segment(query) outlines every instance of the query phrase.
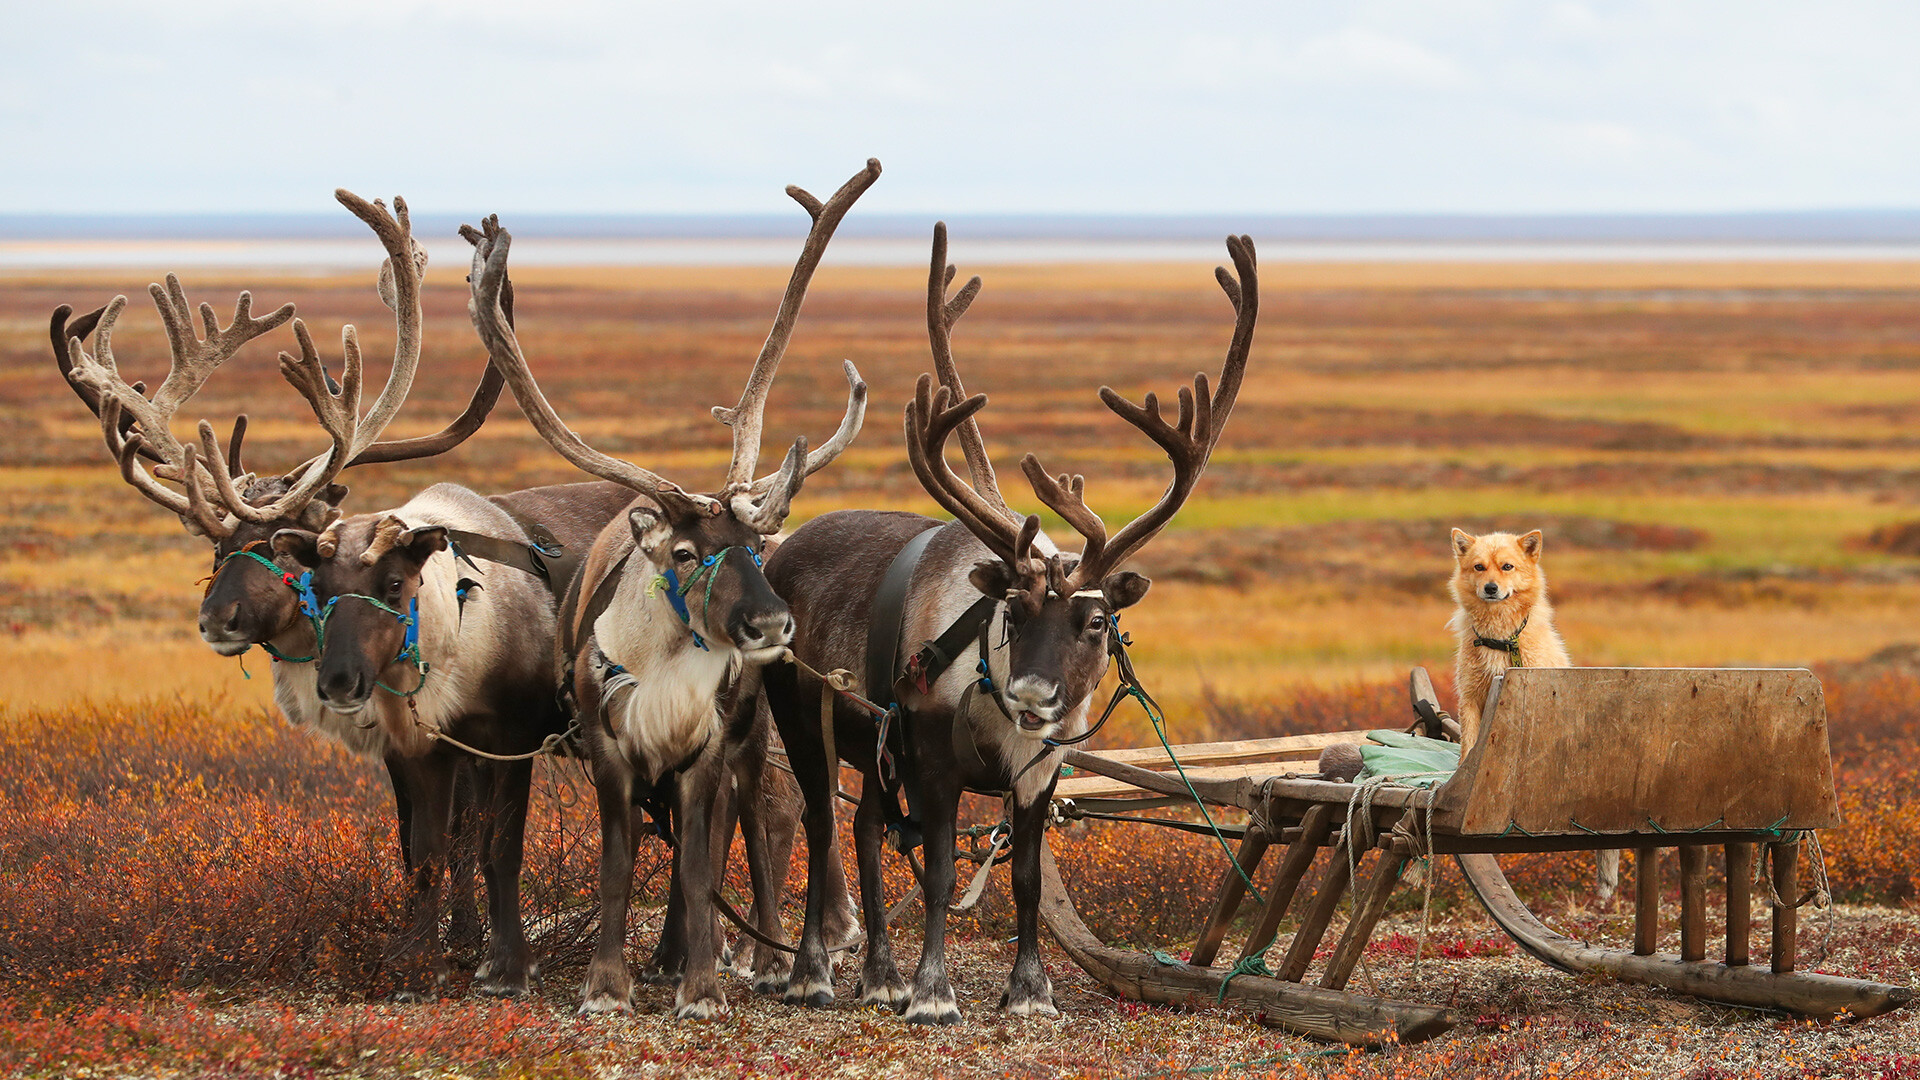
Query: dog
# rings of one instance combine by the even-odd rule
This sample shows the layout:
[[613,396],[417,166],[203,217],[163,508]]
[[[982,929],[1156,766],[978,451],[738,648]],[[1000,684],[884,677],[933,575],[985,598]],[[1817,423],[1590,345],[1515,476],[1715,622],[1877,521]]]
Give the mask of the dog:
[[[1542,563],[1543,534],[1539,529],[1517,536],[1502,531],[1476,536],[1454,527],[1450,535],[1456,564],[1450,587],[1457,607],[1449,625],[1456,635],[1456,711],[1464,754],[1479,739],[1482,708],[1495,677],[1512,667],[1572,667],[1571,659],[1554,625]],[[1597,851],[1599,867],[1597,894],[1601,904],[1610,903],[1618,884],[1619,850]]]

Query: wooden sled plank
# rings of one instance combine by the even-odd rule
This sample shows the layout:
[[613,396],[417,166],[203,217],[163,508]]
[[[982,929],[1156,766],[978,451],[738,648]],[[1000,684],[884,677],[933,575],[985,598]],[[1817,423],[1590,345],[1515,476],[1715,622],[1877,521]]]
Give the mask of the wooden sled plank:
[[[1267,761],[1207,767],[1186,767],[1186,776],[1196,781],[1224,781],[1315,772],[1317,760],[1309,760],[1288,762]],[[1068,776],[1057,782],[1053,797],[1081,799],[1122,797],[1139,794],[1145,790],[1137,784],[1100,775]],[[1165,771],[1153,770],[1154,775],[1170,778],[1173,785],[1179,785],[1179,778],[1169,764]],[[1179,793],[1185,795],[1185,787],[1179,787]]]
[[1874,1017],[1910,1003],[1911,988],[1816,974],[1780,973],[1758,965],[1734,966],[1710,962],[1688,962],[1666,954],[1642,955],[1597,947],[1572,940],[1548,928],[1517,898],[1493,855],[1457,855],[1457,861],[1478,899],[1502,929],[1536,959],[1571,974],[1603,973],[1625,981],[1662,987],[1677,993],[1730,1004],[1780,1009],[1826,1020],[1845,1012],[1855,1017]]
[[[1411,1044],[1439,1035],[1456,1024],[1458,1017],[1449,1009],[1288,983],[1253,975],[1239,975],[1227,983],[1223,1001],[1258,1011],[1266,1023],[1302,1034],[1356,1045]],[[1162,964],[1145,953],[1108,946],[1094,935],[1077,913],[1066,891],[1049,845],[1041,846],[1042,891],[1040,915],[1050,933],[1074,961],[1110,991],[1138,1001],[1178,1005],[1205,1005],[1219,1001],[1226,971],[1183,964]]]
[[[1174,748],[1184,768],[1301,758],[1314,759],[1329,745],[1366,742],[1366,731],[1353,730],[1261,739],[1178,745]],[[1173,766],[1164,749],[1156,746],[1134,748],[1090,750],[1084,752],[1102,759],[1157,770],[1171,770]]]

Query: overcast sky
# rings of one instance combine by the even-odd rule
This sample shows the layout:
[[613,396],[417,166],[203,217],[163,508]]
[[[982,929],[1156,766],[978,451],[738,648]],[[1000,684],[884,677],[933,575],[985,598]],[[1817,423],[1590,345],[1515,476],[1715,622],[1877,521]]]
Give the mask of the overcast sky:
[[320,4],[191,0],[136,4],[0,0],[0,212],[332,211],[331,188],[406,195],[415,206],[446,212],[783,212],[788,181],[825,195],[872,154],[887,172],[862,204],[874,210],[948,212],[1255,213],[1693,211],[1920,207],[1920,6],[1911,2],[1589,2],[1122,3],[846,3],[329,0]]

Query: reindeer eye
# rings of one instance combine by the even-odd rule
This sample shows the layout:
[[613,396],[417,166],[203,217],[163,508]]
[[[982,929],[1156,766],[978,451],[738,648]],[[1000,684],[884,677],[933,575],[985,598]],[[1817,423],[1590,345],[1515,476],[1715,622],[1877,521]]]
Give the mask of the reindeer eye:
[[401,579],[396,578],[389,581],[387,588],[387,593],[391,596],[397,596],[401,593],[404,584]]
[[1107,621],[1106,616],[1102,613],[1095,613],[1088,622],[1088,632],[1093,633],[1103,632],[1107,625]]
[[1506,563],[1502,564],[1502,571],[1510,572],[1514,570],[1514,565],[1510,563]]
[[696,561],[697,557],[696,552],[691,548],[685,547],[675,549],[673,556],[676,561],[682,563],[690,563]]
[[1473,569],[1477,572],[1484,572],[1487,570],[1487,566],[1483,563],[1476,563]]

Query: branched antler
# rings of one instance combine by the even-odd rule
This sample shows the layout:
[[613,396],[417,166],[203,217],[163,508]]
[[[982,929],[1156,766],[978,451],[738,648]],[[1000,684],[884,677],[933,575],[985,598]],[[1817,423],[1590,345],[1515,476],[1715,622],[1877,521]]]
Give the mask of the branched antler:
[[[966,393],[953,358],[951,332],[954,325],[965,314],[981,290],[983,280],[975,274],[949,300],[945,293],[958,272],[955,267],[947,262],[947,229],[944,221],[935,223],[928,283],[927,317],[930,346],[936,376],[957,401],[966,399]],[[958,428],[959,439],[968,468],[973,489],[1002,516],[1017,519],[1002,494],[976,418],[969,416]]]
[[[1251,238],[1239,235],[1226,240],[1238,277],[1219,267],[1215,273],[1237,316],[1216,394],[1204,372],[1179,392],[1180,414],[1171,424],[1162,414],[1157,396],[1149,392],[1137,406],[1106,386],[1099,393],[1106,406],[1161,447],[1174,465],[1174,478],[1159,502],[1109,540],[1104,521],[1085,502],[1085,477],[1050,473],[1032,452],[1022,458],[1021,467],[1039,499],[1085,538],[1083,553],[1069,571],[1052,558],[1044,569],[1047,588],[1064,596],[1094,586],[1159,532],[1189,496],[1220,437],[1241,385],[1258,314],[1257,260]],[[1016,544],[1016,518],[995,489],[988,495],[993,475],[973,419],[986,401],[984,394],[961,400],[962,391],[947,332],[978,292],[979,278],[974,278],[949,302],[943,298],[955,272],[945,264],[945,226],[936,226],[929,290],[929,338],[942,386],[933,390],[933,376],[923,374],[906,418],[908,449],[916,474],[925,489],[1016,571],[1026,575],[1043,571],[1027,564],[1037,516],[1022,521]],[[956,429],[974,436],[967,455],[975,480],[970,488],[949,469],[943,455],[945,437]]]
[[692,512],[716,515],[727,510],[762,533],[778,532],[804,479],[833,461],[854,439],[863,421],[868,389],[852,362],[842,362],[850,393],[843,420],[831,438],[809,454],[805,437],[796,438],[778,471],[754,480],[767,396],[791,336],[807,287],[837,226],[859,196],[879,177],[880,162],[872,160],[824,203],[796,185],[786,190],[814,219],[769,334],[736,407],[714,407],[714,417],[733,428],[733,456],[717,498],[693,494],[650,471],[592,448],[565,424],[535,380],[501,300],[512,236],[490,216],[479,229],[463,225],[460,233],[474,245],[469,312],[496,368],[541,436],[566,460],[588,473],[628,487],[660,502],[675,502]]

